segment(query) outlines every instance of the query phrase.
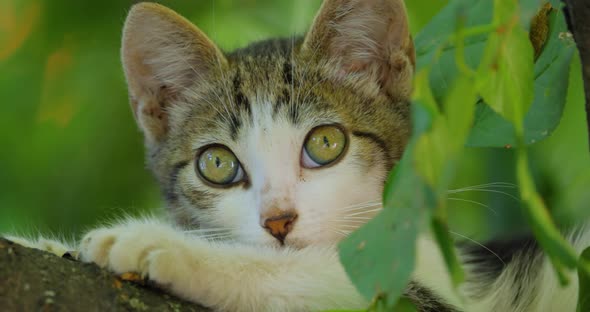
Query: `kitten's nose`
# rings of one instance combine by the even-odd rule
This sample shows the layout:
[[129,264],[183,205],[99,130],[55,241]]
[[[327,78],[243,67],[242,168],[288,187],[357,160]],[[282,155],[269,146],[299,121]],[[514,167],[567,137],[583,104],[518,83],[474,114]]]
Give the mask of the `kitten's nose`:
[[297,218],[297,214],[294,212],[286,212],[279,215],[267,218],[264,222],[264,228],[273,236],[277,239],[283,244],[284,240],[287,235],[292,229],[295,222]]

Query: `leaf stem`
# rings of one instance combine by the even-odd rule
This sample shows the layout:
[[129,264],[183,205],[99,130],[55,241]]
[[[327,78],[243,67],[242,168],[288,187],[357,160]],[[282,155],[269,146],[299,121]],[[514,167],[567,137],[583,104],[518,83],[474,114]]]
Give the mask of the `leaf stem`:
[[468,66],[465,61],[464,42],[464,28],[460,26],[455,37],[456,41],[455,42],[456,51],[455,49],[455,60],[458,68],[461,73],[468,77],[472,77],[475,75],[475,71]]
[[490,33],[491,32],[496,31],[500,24],[495,23],[492,23],[488,24],[480,25],[464,28],[462,28],[461,34],[457,33],[450,35],[449,42],[456,42],[458,36],[460,35],[463,39],[471,37]]
[[[517,156],[517,177],[519,185],[521,197],[524,203],[525,215],[535,236],[547,254],[554,267],[559,279],[560,283],[564,286],[569,283],[569,279],[566,273],[566,269],[575,269],[578,264],[577,254],[571,245],[565,240],[557,229],[545,205],[536,190],[528,168],[528,163],[527,150],[520,141]],[[519,140],[522,141],[522,136]]]

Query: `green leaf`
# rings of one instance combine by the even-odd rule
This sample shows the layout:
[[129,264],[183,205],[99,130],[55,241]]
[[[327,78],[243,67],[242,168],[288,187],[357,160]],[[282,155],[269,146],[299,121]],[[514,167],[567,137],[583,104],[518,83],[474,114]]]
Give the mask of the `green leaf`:
[[[399,165],[395,175],[404,178],[396,180],[395,187],[386,185],[387,189],[394,189],[395,195],[387,197],[383,209],[380,214],[352,234],[340,244],[340,259],[353,283],[365,298],[370,299],[377,295],[387,297],[387,306],[393,306],[398,298],[402,295],[414,269],[416,250],[416,242],[418,234],[423,227],[423,221],[428,217],[429,211],[426,207],[432,206],[423,201],[432,197],[424,193],[428,191],[421,181],[412,173],[406,156]],[[422,201],[422,205],[416,204]]]
[[[369,300],[375,297],[385,298],[386,306],[390,309],[398,302],[398,298],[402,295],[409,281],[415,265],[416,249],[416,242],[419,234],[424,227],[431,214],[431,207],[435,206],[434,194],[421,178],[414,173],[413,164],[413,155],[415,140],[407,147],[403,157],[389,177],[384,190],[384,209],[374,218],[340,243],[340,259],[348,275],[360,294]],[[413,103],[413,116],[420,119],[424,130],[429,129],[433,115],[420,103]],[[417,136],[422,134],[417,132]]]
[[[424,68],[419,71],[415,76],[414,81],[414,85],[413,100],[421,103],[423,108],[427,110],[429,114],[428,116],[435,116],[440,113],[436,102],[433,96],[429,82],[429,68]],[[420,134],[421,133],[426,130],[423,126],[418,130]],[[428,117],[428,122],[430,125],[432,117]],[[424,124],[421,121],[420,124]]]
[[497,30],[490,35],[482,60],[477,73],[477,89],[485,101],[497,112],[516,126],[517,133],[524,133],[522,119],[533,101],[533,80],[534,52],[525,30],[521,28],[518,22],[518,11],[514,1],[496,0],[494,4],[495,18],[501,23]]
[[576,267],[577,263],[577,257],[575,251],[563,237],[556,227],[549,213],[542,200],[537,192],[529,170],[526,149],[520,146],[517,156],[517,176],[521,197],[524,203],[525,212],[524,214],[536,238],[547,254],[552,263],[562,285],[567,285],[569,281],[565,272],[566,268],[572,269]]
[[[422,69],[418,74],[415,81],[414,101],[421,104],[414,106],[413,122],[414,126],[414,139],[415,143],[411,146],[416,150],[412,154],[414,158],[412,163],[417,173],[429,185],[432,190],[436,189],[437,185],[437,180],[441,172],[446,161],[446,140],[447,135],[445,126],[436,102],[432,96],[428,80],[428,69]],[[425,109],[425,113],[420,111]]]
[[527,34],[518,22],[517,5],[514,1],[496,0],[494,4],[494,23],[498,25],[497,30],[490,35],[477,75],[477,89],[487,104],[514,126],[516,141],[519,146],[517,157],[517,177],[525,215],[537,239],[550,259],[562,285],[566,285],[568,281],[566,269],[574,269],[578,260],[574,250],[558,231],[536,188],[529,171],[527,151],[523,146],[525,133],[524,122],[525,113],[529,108],[533,99],[534,52]]
[[[445,82],[454,80],[452,78],[456,76],[456,69],[453,62],[454,48],[454,42],[449,42],[449,38],[454,34],[457,27],[457,22],[461,19],[464,28],[475,27],[491,23],[493,9],[491,0],[454,0],[441,10],[417,35],[415,39],[415,44],[417,59],[417,66],[419,70],[426,66],[442,66],[442,69],[452,69],[452,73],[439,78],[446,80],[441,81],[438,79],[431,81],[434,93],[440,96],[444,95],[444,90]],[[476,54],[481,54],[486,37],[486,33],[481,35],[467,38],[464,45],[468,48],[480,45]],[[473,62],[466,61],[472,65],[477,65],[480,55]],[[441,52],[440,58],[436,58],[438,52]],[[450,58],[442,60],[448,54]],[[433,68],[433,74],[438,70]],[[441,48],[443,51],[436,51]],[[473,55],[468,52],[468,56]],[[431,63],[434,59],[435,63]]]
[[[549,136],[556,128],[561,117],[568,87],[568,79],[569,65],[576,46],[562,35],[568,30],[561,10],[553,10],[550,17],[550,34],[542,53],[534,66],[534,99],[524,121],[524,143],[529,144],[541,141]],[[456,0],[451,2],[433,18],[415,38],[418,71],[425,67],[431,68],[430,79],[433,95],[438,102],[442,102],[450,88],[449,83],[455,80],[459,75],[455,60],[455,44],[449,41],[455,31],[458,19],[462,20],[466,31],[492,24],[493,2],[488,0]],[[466,146],[491,147],[518,146],[513,125],[480,100],[477,105],[475,119]],[[470,36],[465,39],[465,62],[472,68],[478,67],[483,55],[487,38],[486,32]],[[520,0],[523,5],[520,25],[527,25],[543,2],[534,0]]]
[[[467,137],[473,124],[474,116],[474,109],[477,98],[474,79],[464,76],[459,76],[454,82],[444,101],[444,111],[447,121],[446,125],[448,129],[449,136],[447,144],[452,144],[452,148],[455,154],[461,152],[465,143]],[[456,155],[451,156],[456,157]]]
[[[505,128],[503,140],[519,141],[517,134],[529,135],[530,129],[522,121],[528,108],[532,107],[528,114],[542,119],[548,111],[535,111],[537,96],[537,84],[532,84],[536,73],[538,78],[553,70],[562,69],[555,66],[557,57],[547,60],[557,50],[560,54],[563,46],[546,46],[536,65],[533,64],[533,50],[519,18],[516,2],[496,1],[497,14],[492,25],[492,2],[483,0],[477,1],[456,0],[451,2],[424,30],[422,37],[417,38],[418,68],[412,115],[413,135],[401,161],[390,175],[384,190],[384,209],[379,215],[340,243],[340,259],[351,280],[363,296],[385,306],[389,310],[396,306],[412,274],[416,253],[416,240],[425,226],[430,225],[440,246],[455,286],[463,280],[463,273],[446,225],[446,190],[456,173],[455,166],[467,138],[473,139],[473,134],[481,130],[480,121],[493,120],[485,134]],[[538,196],[530,180],[524,196],[531,203],[528,215],[543,246],[553,251],[550,255],[559,270],[571,263],[569,246],[556,233],[551,219],[538,208]],[[482,102],[476,106],[476,90],[491,103],[495,111]],[[466,35],[461,51],[452,45],[450,39],[459,40]],[[473,112],[497,116],[496,120],[474,117]],[[469,68],[478,68],[478,76],[473,78]],[[515,132],[511,122],[517,123],[520,131]],[[460,75],[456,64],[464,64]],[[564,96],[561,102],[550,104],[559,107],[563,105]],[[456,33],[456,25],[466,26]],[[535,66],[544,66],[539,74]],[[484,139],[482,145],[490,144]]]
[[370,299],[377,295],[384,295],[393,300],[402,295],[413,269],[416,250],[415,245],[420,226],[418,218],[421,214],[411,214],[411,207],[399,209],[386,209],[364,226],[350,235],[345,241],[340,244],[340,259],[356,288],[365,298]]
[[460,262],[455,251],[454,241],[450,236],[448,227],[445,220],[443,220],[439,217],[434,217],[432,221],[432,230],[443,256],[451,277],[452,282],[455,287],[464,281],[465,275]]
[[472,122],[474,112],[473,108],[476,99],[474,81],[470,77],[461,76],[454,83],[443,104],[444,115],[439,115],[435,118],[433,127],[416,139],[414,156],[416,173],[426,182],[437,199],[435,215],[431,222],[433,232],[446,262],[454,285],[458,286],[464,279],[464,274],[456,254],[453,241],[450,237],[446,221],[446,205],[447,191],[452,180],[456,174],[455,164],[464,147],[463,147]]
[[421,136],[416,139],[414,158],[414,165],[416,172],[428,185],[433,190],[446,190],[446,185],[442,185],[440,180],[447,163],[452,152],[448,145],[448,136],[443,117],[438,117],[434,126],[428,133]]
[[464,274],[455,251],[454,243],[449,234],[446,217],[446,207],[447,191],[452,180],[456,174],[455,163],[465,147],[463,147],[473,119],[475,98],[475,87],[473,79],[461,75],[454,83],[443,104],[444,115],[438,117],[432,129],[420,137],[416,144],[416,171],[428,182],[438,201],[436,206],[435,215],[431,222],[432,229],[442,253],[454,285],[458,286],[464,279]]
[[[386,185],[384,195],[384,211],[341,244],[341,260],[355,285],[365,297],[372,298],[376,296],[385,297],[388,306],[393,305],[404,290],[414,268],[416,242],[419,232],[428,221],[434,208],[438,208],[445,216],[446,191],[453,172],[455,158],[463,148],[464,143],[473,115],[473,104],[475,99],[474,82],[466,78],[457,80],[443,107],[446,112],[454,115],[446,117],[441,115],[430,91],[427,78],[428,70],[421,70],[417,75],[413,109],[414,136],[403,158]],[[463,273],[460,267],[448,234],[439,232],[437,236],[450,266],[453,281],[457,284],[462,280]],[[444,218],[438,218],[436,224],[438,229],[447,231]],[[387,249],[392,252],[383,254]]]
[[[534,66],[534,98],[531,106],[524,119],[524,144],[531,144],[541,141],[549,136],[558,125],[562,115],[568,88],[569,67],[575,50],[575,45],[563,38],[563,34],[567,29],[562,11],[553,10],[551,14],[550,33],[542,53]],[[476,118],[466,146],[481,147],[493,147],[518,146],[513,125],[502,117],[482,101],[477,104]]]
[[[444,115],[440,115],[437,109],[430,114],[436,116],[430,129],[416,139],[415,150],[415,159],[414,166],[417,172],[430,186],[441,202],[438,207],[445,201],[450,181],[455,174],[454,163],[462,150],[473,119],[473,107],[476,98],[475,94],[474,81],[470,78],[461,76],[454,83],[443,104]],[[423,84],[420,78],[418,85]],[[423,99],[430,99],[426,95]]]
[[582,267],[590,265],[590,247],[587,247],[582,253],[579,260],[578,272],[579,286],[578,302],[577,307],[577,312],[583,312],[590,311],[590,274]]

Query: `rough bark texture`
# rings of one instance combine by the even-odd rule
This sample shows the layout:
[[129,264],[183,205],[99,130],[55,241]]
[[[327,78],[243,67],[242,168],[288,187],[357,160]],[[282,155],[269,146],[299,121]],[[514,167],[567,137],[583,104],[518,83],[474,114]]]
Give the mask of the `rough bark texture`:
[[574,37],[579,53],[581,59],[583,80],[584,82],[586,115],[589,137],[590,141],[590,0],[563,0],[566,4],[565,11],[568,18],[568,25]]
[[93,265],[58,257],[49,253],[34,249],[26,248],[1,238],[0,239],[0,311],[196,311],[196,312],[209,310],[173,297],[152,286],[126,281],[112,274]]

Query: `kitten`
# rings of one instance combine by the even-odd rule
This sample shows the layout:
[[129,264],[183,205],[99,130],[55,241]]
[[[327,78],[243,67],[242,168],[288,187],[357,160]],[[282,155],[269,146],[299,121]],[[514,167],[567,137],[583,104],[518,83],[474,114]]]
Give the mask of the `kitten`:
[[[157,4],[139,3],[130,10],[123,32],[122,58],[134,115],[145,138],[148,164],[162,187],[173,222],[136,218],[89,232],[81,241],[80,258],[119,273],[137,271],[176,295],[222,311],[318,311],[330,309],[363,309],[369,304],[354,288],[339,262],[335,244],[378,212],[385,178],[399,160],[410,135],[409,106],[415,62],[414,49],[402,0],[325,0],[309,31],[304,38],[268,40],[225,54],[205,34],[174,12]],[[575,311],[577,284],[560,289],[551,267],[533,239],[491,243],[488,247],[462,246],[459,250],[469,275],[458,296],[453,289],[437,246],[426,235],[418,241],[417,268],[405,294],[423,311]],[[590,240],[588,231],[572,238],[579,250]]]

